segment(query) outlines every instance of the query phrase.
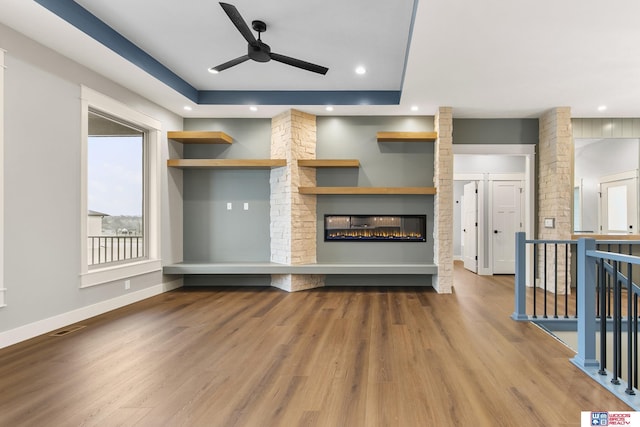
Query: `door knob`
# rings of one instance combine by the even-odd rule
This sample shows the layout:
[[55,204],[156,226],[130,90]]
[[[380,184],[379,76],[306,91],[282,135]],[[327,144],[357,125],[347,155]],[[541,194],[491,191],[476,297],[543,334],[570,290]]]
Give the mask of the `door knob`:
[[498,234],[500,232],[498,230],[494,230],[494,234]]

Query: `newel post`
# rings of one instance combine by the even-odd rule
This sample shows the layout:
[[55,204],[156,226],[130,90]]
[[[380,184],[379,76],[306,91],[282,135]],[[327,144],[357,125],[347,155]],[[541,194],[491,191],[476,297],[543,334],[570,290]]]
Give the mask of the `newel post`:
[[594,239],[581,238],[578,240],[577,259],[578,270],[577,273],[577,285],[578,319],[577,329],[578,351],[575,357],[571,360],[575,365],[584,370],[592,368],[598,369],[599,364],[596,358],[596,322],[595,299],[596,277],[596,262],[595,258],[587,256],[587,252],[596,249],[596,243]]
[[515,239],[515,308],[511,318],[514,320],[528,320],[529,318],[526,312],[526,232],[517,232]]

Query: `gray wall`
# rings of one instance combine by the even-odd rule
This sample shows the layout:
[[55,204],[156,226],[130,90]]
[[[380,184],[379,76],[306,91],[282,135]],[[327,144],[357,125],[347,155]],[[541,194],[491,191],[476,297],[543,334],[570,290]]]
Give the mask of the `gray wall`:
[[[5,222],[4,226],[6,307],[0,309],[0,333],[52,317],[57,316],[172,280],[157,273],[131,277],[131,290],[125,291],[122,282],[104,284],[85,289],[79,289],[80,255],[80,134],[80,84],[84,84],[160,121],[165,129],[181,129],[182,119],[116,84],[5,27],[0,24],[0,47],[7,50],[5,80],[5,125],[4,132]],[[162,261],[170,263],[180,260],[182,211],[174,207],[180,204],[181,174],[169,176],[162,167]],[[162,146],[163,163],[170,154],[164,139]],[[175,219],[180,220],[177,228],[170,222]]]
[[[317,197],[318,228],[317,261],[324,262],[433,263],[433,196],[376,195],[370,196],[333,195]],[[434,143],[377,143],[376,136],[377,131],[429,131],[433,129],[433,117],[317,117],[317,158],[335,158],[360,159],[360,169],[347,170],[337,169],[317,170],[317,186],[433,186]],[[325,214],[427,214],[427,242],[323,242],[323,222]]]
[[[239,262],[270,262],[270,170],[203,170],[184,170],[184,259],[188,261]],[[270,158],[271,119],[185,119],[185,130],[215,130],[224,131],[234,139],[233,144],[207,145],[185,145],[184,158]],[[249,210],[243,210],[244,203],[249,203]],[[227,211],[227,203],[232,203],[232,209]]]
[[453,119],[453,144],[538,144],[539,134],[539,126],[538,119]]
[[[269,203],[270,191],[268,170],[186,170],[184,176],[184,259],[190,261],[239,262],[268,262],[270,258],[269,219]],[[361,161],[361,169],[318,169],[318,186],[433,186],[433,143],[377,143],[376,132],[384,130],[427,131],[433,129],[433,118],[373,117],[317,117],[317,158],[355,158]],[[427,214],[428,243],[370,242],[318,242],[318,262],[433,262],[433,196],[318,196],[318,236],[323,236],[322,221],[325,213]],[[185,130],[221,130],[234,137],[232,145],[185,145],[184,158],[270,158],[271,119],[184,119]],[[248,212],[241,208],[245,202],[250,203]],[[226,210],[227,203],[232,203],[232,211]],[[189,278],[189,285],[198,282]]]

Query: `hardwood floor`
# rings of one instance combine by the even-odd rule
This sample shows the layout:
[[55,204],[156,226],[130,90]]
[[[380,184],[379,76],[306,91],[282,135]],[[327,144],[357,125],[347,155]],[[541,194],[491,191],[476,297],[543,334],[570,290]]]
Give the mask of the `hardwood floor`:
[[569,362],[574,353],[533,325],[510,320],[513,309],[513,276],[481,277],[456,267],[454,295],[439,295],[428,288],[329,288],[289,294],[272,288],[193,288],[173,291],[80,323],[87,327],[61,337],[42,336],[0,351],[0,426],[356,426],[580,426],[580,410],[631,410],[624,404],[590,380]]

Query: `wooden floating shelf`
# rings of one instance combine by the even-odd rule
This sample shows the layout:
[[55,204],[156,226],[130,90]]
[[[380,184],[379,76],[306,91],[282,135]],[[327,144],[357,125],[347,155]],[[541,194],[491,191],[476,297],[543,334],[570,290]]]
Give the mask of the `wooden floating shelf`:
[[377,132],[377,141],[380,142],[434,142],[437,138],[437,132]]
[[167,138],[186,144],[232,144],[233,138],[223,132],[215,131],[167,131]]
[[300,194],[333,195],[388,195],[432,195],[436,194],[436,189],[433,187],[299,187],[298,190]]
[[286,159],[170,159],[166,162],[168,167],[182,168],[185,169],[189,168],[194,169],[217,168],[240,169],[269,169],[279,167],[286,166]]
[[297,159],[298,166],[304,167],[321,168],[356,168],[360,166],[359,160],[355,159]]

